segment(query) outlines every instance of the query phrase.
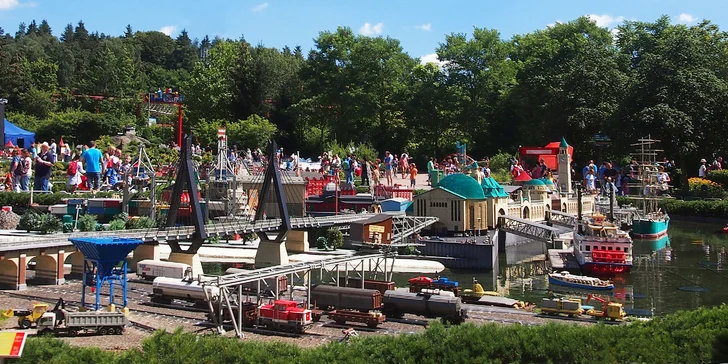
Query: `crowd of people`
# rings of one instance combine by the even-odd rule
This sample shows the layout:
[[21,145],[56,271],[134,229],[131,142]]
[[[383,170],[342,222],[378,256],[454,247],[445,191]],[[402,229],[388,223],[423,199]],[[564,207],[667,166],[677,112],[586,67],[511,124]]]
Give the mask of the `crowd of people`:
[[2,187],[6,191],[27,192],[31,190],[45,192],[52,191],[51,176],[57,162],[67,162],[66,173],[66,190],[72,192],[79,190],[87,190],[93,193],[99,191],[104,187],[111,189],[119,187],[123,182],[122,176],[132,168],[132,158],[128,155],[124,155],[120,149],[110,146],[103,152],[96,148],[96,141],[91,141],[87,144],[72,150],[68,144],[61,142],[57,144],[52,138],[51,142],[33,143],[30,148],[13,148],[10,152],[12,159]]

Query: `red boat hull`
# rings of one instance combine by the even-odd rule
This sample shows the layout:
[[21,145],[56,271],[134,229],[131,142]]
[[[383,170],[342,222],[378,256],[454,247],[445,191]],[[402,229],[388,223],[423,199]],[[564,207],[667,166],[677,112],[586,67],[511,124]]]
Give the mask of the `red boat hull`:
[[628,264],[610,263],[585,263],[582,267],[582,271],[587,275],[592,275],[597,276],[604,275],[608,275],[625,274],[631,272],[632,265]]

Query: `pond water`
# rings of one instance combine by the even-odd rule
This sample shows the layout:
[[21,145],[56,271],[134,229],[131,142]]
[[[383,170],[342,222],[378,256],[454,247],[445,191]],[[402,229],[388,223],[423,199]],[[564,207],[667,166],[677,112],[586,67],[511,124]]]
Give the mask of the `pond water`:
[[[658,241],[634,241],[634,265],[631,273],[613,277],[615,287],[610,299],[624,304],[627,310],[640,315],[658,315],[697,308],[701,306],[716,306],[728,301],[728,272],[726,268],[726,248],[728,244],[728,234],[715,233],[722,228],[716,225],[676,222],[672,221],[669,230],[669,236]],[[477,279],[486,290],[493,290],[511,298],[537,303],[549,294],[586,298],[589,292],[576,290],[566,291],[558,287],[553,287],[553,292],[549,292],[547,274],[550,265],[544,260],[544,247],[542,243],[534,242],[511,248],[499,257],[499,268],[491,272],[444,271],[440,275],[460,282],[465,288],[470,288],[473,277]],[[411,275],[395,274],[396,285],[406,285]]]

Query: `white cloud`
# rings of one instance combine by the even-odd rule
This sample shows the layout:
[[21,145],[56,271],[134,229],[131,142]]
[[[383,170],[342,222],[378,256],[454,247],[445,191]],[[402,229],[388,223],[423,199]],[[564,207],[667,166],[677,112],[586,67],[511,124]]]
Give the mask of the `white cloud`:
[[437,65],[438,67],[442,67],[447,64],[447,61],[440,61],[437,54],[433,53],[434,54],[428,54],[420,57],[421,64],[433,63]]
[[266,2],[259,4],[252,8],[253,13],[254,12],[258,12],[263,10],[267,8],[269,4]]
[[557,24],[561,24],[564,23],[560,20],[557,20],[553,23],[551,23],[547,24],[547,27],[553,27]]
[[606,14],[599,15],[595,14],[590,14],[586,16],[597,24],[597,26],[602,27],[607,27],[621,23],[626,19],[622,16],[614,17]]
[[17,0],[0,0],[0,11],[11,10],[18,7],[35,7],[36,3],[32,2],[22,3]]
[[426,24],[415,26],[415,28],[420,30],[427,31],[431,31],[431,23],[428,23]]
[[691,24],[697,21],[696,17],[690,14],[686,13],[681,13],[678,17],[678,23],[687,24]]
[[169,25],[161,28],[159,31],[169,36],[170,36],[176,31],[177,27],[173,25]]
[[381,34],[383,30],[383,26],[385,26],[381,22],[374,25],[371,24],[367,22],[359,29],[359,33],[366,36],[372,36]]

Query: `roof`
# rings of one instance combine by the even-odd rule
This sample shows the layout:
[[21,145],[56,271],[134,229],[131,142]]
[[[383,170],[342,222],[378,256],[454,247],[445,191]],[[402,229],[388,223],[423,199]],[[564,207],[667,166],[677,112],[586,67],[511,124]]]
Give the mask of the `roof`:
[[405,198],[397,197],[393,197],[395,198],[391,198],[381,201],[382,203],[389,202],[396,202],[401,204],[402,203],[409,202],[409,200]]
[[365,220],[361,220],[357,221],[351,223],[351,225],[367,225],[379,223],[392,219],[392,215],[388,214],[378,214],[374,216]]
[[561,148],[568,148],[568,146],[569,146],[564,137],[562,137],[561,142],[559,146]]
[[481,185],[483,189],[484,195],[487,198],[495,198],[508,197],[508,195],[503,188],[495,179],[491,177],[487,177],[482,180]]
[[522,184],[525,186],[545,186],[545,182],[540,179],[532,179]]
[[15,125],[6,119],[4,119],[4,130],[5,134],[7,134],[15,136],[35,136],[35,133],[23,129]]
[[440,180],[438,186],[448,191],[467,199],[484,199],[485,197],[483,189],[479,183],[471,176],[459,173],[451,174]]
[[545,185],[550,186],[554,186],[554,185],[553,181],[547,178],[542,178],[542,183],[543,181]]
[[522,186],[512,185],[505,185],[507,186],[503,186],[504,191],[509,194],[519,190],[523,187]]

